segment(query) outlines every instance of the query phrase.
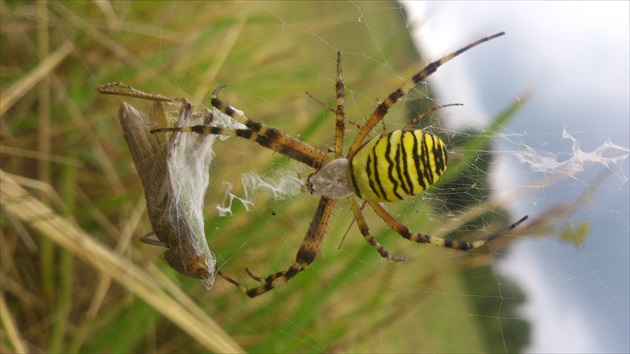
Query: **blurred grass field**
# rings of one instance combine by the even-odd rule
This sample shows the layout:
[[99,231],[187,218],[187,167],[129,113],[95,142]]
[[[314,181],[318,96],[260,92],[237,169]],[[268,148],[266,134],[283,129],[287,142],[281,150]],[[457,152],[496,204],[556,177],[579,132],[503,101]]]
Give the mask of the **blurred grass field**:
[[[469,352],[512,351],[521,341],[505,339],[522,325],[503,312],[517,291],[500,282],[489,266],[493,259],[486,248],[470,255],[407,242],[367,215],[373,233],[387,249],[410,260],[401,264],[387,263],[363,239],[354,225],[341,248],[337,249],[353,218],[343,202],[339,203],[320,254],[312,266],[283,286],[253,301],[219,278],[209,293],[199,281],[183,277],[167,267],[159,248],[141,244],[138,238],[150,231],[142,189],[116,117],[120,99],[96,94],[94,87],[118,80],[144,91],[189,99],[200,109],[218,84],[230,85],[220,93],[223,100],[244,111],[251,118],[288,133],[324,150],[334,143],[334,116],[308,97],[304,91],[331,105],[334,101],[335,52],[341,49],[343,58],[347,116],[359,123],[371,113],[375,104],[426,64],[415,50],[400,6],[393,2],[337,3],[225,2],[6,2],[1,3],[2,112],[1,161],[3,190],[1,271],[2,301],[2,352],[190,352],[213,351],[285,352],[401,352],[406,351]],[[296,164],[245,140],[232,139],[216,147],[206,205],[206,236],[222,270],[247,283],[245,266],[262,275],[285,269],[294,258],[317,204],[317,197],[304,194],[276,202],[260,195],[250,213],[235,202],[232,217],[219,218],[214,207],[224,198],[224,180],[234,184],[234,193],[240,193],[239,175],[244,172],[268,173]],[[443,237],[462,225],[442,222],[432,202],[419,198],[413,203],[401,203],[389,209],[413,230]],[[386,118],[387,128],[399,127],[434,103],[426,86],[420,85],[405,103],[397,105]],[[502,228],[503,218],[482,227],[487,232]],[[148,105],[140,100],[126,99],[138,109],[146,110]],[[426,119],[437,126],[440,112]],[[509,240],[497,240],[493,253]],[[357,130],[349,125],[347,135]]]

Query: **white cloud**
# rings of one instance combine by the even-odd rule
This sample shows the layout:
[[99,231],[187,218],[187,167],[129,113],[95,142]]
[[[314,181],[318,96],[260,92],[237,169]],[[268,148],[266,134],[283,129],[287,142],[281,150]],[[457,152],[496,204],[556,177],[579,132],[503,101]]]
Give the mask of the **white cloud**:
[[520,314],[531,323],[531,344],[525,351],[533,353],[554,352],[600,352],[602,347],[597,345],[597,338],[594,338],[595,333],[592,328],[592,324],[581,305],[566,287],[564,291],[559,290],[558,283],[550,273],[550,269],[545,269],[544,263],[537,259],[537,251],[532,249],[527,242],[513,246],[508,256],[503,260],[498,268],[503,275],[515,281],[524,291],[527,295],[526,302],[520,310]]

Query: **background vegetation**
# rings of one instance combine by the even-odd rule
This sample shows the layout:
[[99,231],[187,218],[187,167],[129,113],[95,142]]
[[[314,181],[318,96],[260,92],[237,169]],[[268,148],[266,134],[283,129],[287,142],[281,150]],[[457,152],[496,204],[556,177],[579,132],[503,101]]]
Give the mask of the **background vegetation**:
[[[273,3],[175,2],[1,2],[1,9],[2,168],[2,351],[64,352],[325,351],[384,351],[481,352],[517,350],[527,337],[527,326],[506,311],[523,297],[488,267],[511,236],[493,244],[491,257],[488,248],[468,254],[408,243],[368,215],[374,235],[392,252],[410,258],[405,264],[387,263],[367,245],[353,225],[340,250],[339,245],[353,218],[342,202],[337,209],[321,254],[312,266],[281,288],[252,301],[219,278],[209,293],[198,280],[184,278],[168,268],[159,248],[141,244],[137,238],[151,230],[144,211],[143,192],[116,117],[120,98],[96,95],[95,86],[118,80],[144,91],[188,98],[200,108],[218,84],[230,84],[221,97],[250,116],[326,150],[333,142],[334,116],[304,94],[305,90],[326,103],[334,103],[335,50],[343,51],[347,116],[359,123],[372,112],[376,99],[383,98],[425,64],[416,51],[401,7],[391,2],[342,3],[330,2]],[[254,170],[263,175],[294,164],[286,159],[245,141],[233,139],[217,146],[207,198],[206,236],[224,271],[245,282],[245,266],[262,275],[284,269],[292,262],[317,204],[316,196],[302,195],[276,202],[260,195],[252,212],[235,203],[233,217],[219,218],[213,208],[224,196],[223,180],[233,183],[240,193],[239,174]],[[505,225],[503,214],[467,209],[468,201],[446,197],[471,194],[456,188],[473,184],[469,171],[481,172],[476,182],[482,182],[490,156],[484,156],[480,165],[465,161],[441,186],[412,202],[387,207],[413,229],[434,235],[473,239]],[[399,127],[434,104],[424,84],[387,116],[387,128]],[[475,139],[459,139],[460,149],[488,147],[491,134]],[[440,128],[438,114],[450,114],[442,111],[426,119],[427,124],[454,144],[453,133]],[[479,184],[472,201],[477,203],[487,198],[487,190]],[[147,103],[129,99],[131,104],[144,111]],[[456,218],[440,215],[457,210]],[[469,235],[451,230],[478,231]],[[467,180],[457,179],[457,173],[467,175]]]

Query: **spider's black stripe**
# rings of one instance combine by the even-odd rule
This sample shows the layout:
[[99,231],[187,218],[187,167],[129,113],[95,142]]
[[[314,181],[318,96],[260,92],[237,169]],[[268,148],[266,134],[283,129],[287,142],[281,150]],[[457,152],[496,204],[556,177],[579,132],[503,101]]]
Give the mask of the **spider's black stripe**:
[[[419,185],[421,186],[422,190],[426,190],[427,186],[423,177],[424,175],[425,166],[424,161],[421,160],[424,154],[424,142],[423,137],[424,133],[420,132],[420,136],[418,139],[418,135],[414,134],[414,144],[413,157],[416,170],[417,180]],[[420,141],[417,140],[420,138]]]
[[442,145],[442,149],[441,147],[442,152],[441,157],[442,171],[443,171],[447,168],[448,164],[448,151],[446,150],[446,146]]
[[420,183],[421,172],[419,163],[418,150],[419,149],[418,144],[418,139],[416,134],[413,134],[413,144],[412,157],[414,162],[414,166],[417,178],[420,185],[421,190],[416,193],[418,193],[422,191],[423,190],[423,186],[421,182]]
[[[392,143],[391,132],[387,136],[383,136],[379,139],[386,139],[386,150],[384,156],[388,164],[388,171],[387,178],[392,185],[390,189],[398,200],[403,199],[398,192],[398,188],[399,182],[393,172],[396,165],[396,161],[392,160],[390,156],[392,148]],[[385,199],[389,200],[387,194]]]
[[[211,104],[225,114],[232,117],[237,113],[232,107],[226,104],[217,98],[213,97],[211,101]],[[258,122],[247,119],[246,123],[245,125],[254,132],[270,136],[271,135],[267,133],[271,130],[274,130],[279,133],[276,129],[270,128],[264,129],[264,125]],[[271,134],[275,135],[272,131]]]
[[[401,141],[392,142],[392,133],[390,133],[389,141],[395,149],[394,164],[396,175],[394,176],[397,180],[403,192],[408,196],[408,189],[405,183],[404,178],[402,172],[402,165],[403,163],[401,159],[402,152],[401,151],[402,146]],[[402,131],[401,133],[401,139],[402,137]]]
[[211,105],[231,117],[233,117],[235,110],[231,107],[215,97],[214,96],[211,100]]
[[[358,198],[363,199],[361,192],[357,186],[358,186],[357,178],[356,174],[353,169],[350,169],[350,171],[349,175],[351,179],[351,185],[353,190],[355,194]],[[372,189],[372,187],[371,180],[368,178],[370,188]],[[369,177],[369,172],[367,166],[366,169],[366,174],[367,172]],[[368,155],[368,164],[369,166],[370,159]],[[349,163],[352,167],[352,160],[351,159]]]
[[433,158],[433,151],[429,151],[429,147],[426,141],[427,139],[431,139],[433,135],[425,133],[422,140],[422,153],[421,155],[424,168],[424,176],[427,182],[427,187],[433,184],[434,181],[433,176],[433,171],[431,168],[431,163],[430,163]]
[[246,294],[248,297],[253,298],[273,289],[275,287],[270,283],[265,283],[261,286],[253,289],[248,290]]
[[406,179],[404,155],[405,153],[404,140],[403,142],[405,132],[401,130],[400,135],[400,139],[396,142],[397,146],[395,159],[396,161],[396,167],[397,177],[400,183],[400,185],[405,195],[408,196],[410,195],[410,189]]
[[434,136],[434,156],[436,167],[436,172],[441,175],[446,168],[448,155],[444,145],[439,138]]
[[437,136],[433,136],[434,146],[433,151],[436,168],[435,167],[437,175],[442,175],[446,168],[446,156],[447,152],[446,151],[445,146],[441,140]]
[[[259,133],[261,133],[263,125],[261,123],[253,121],[248,119],[247,122],[246,126],[253,131]],[[277,129],[273,128],[269,128],[265,129],[264,134],[270,136],[276,136],[281,134]],[[232,115],[229,116],[232,117]]]
[[409,190],[405,190],[408,195],[414,195],[414,184],[411,180],[411,176],[409,175],[408,156],[408,148],[404,145],[405,136],[409,134],[413,136],[415,135],[413,131],[403,131],[401,135],[401,145],[400,145],[402,164],[401,162],[402,168],[402,173],[404,176],[407,186],[409,186]]
[[[404,238],[410,241],[418,243],[432,243],[430,239],[436,239],[433,237],[425,234],[417,233],[412,233],[405,225],[401,225],[396,231]],[[456,249],[462,251],[467,251],[475,247],[471,243],[464,241],[456,241],[448,239],[440,239],[443,243],[443,247],[447,248]]]
[[[372,182],[372,178],[369,178],[370,182],[370,186],[374,193],[380,196],[380,198],[387,200],[385,192],[382,185],[378,171],[378,164],[379,158],[376,151],[377,149],[378,143],[373,146],[372,153],[368,156],[373,156],[372,166],[373,166],[372,172],[374,177],[374,185]],[[369,172],[369,167],[367,167],[368,177],[370,176]],[[368,164],[365,165],[370,166],[368,159]]]
[[[377,195],[378,193],[375,187],[373,179],[369,176],[371,176],[370,166],[372,165],[372,155],[368,154],[366,163],[365,172],[368,177],[368,181],[370,189],[376,193]],[[359,197],[361,197],[360,192],[357,187],[357,191],[355,191]],[[355,186],[357,185],[356,182],[356,178],[355,181]],[[353,174],[353,178],[355,178],[354,176]]]
[[400,88],[390,94],[386,100],[379,105],[378,105],[377,109],[380,113],[382,118],[388,111],[390,107],[398,101],[401,97],[405,95],[405,91],[404,93]]
[[431,63],[421,71],[414,75],[411,79],[411,82],[412,80],[414,86],[419,83],[430,75],[437,71],[437,69],[443,64],[442,59],[438,60]]

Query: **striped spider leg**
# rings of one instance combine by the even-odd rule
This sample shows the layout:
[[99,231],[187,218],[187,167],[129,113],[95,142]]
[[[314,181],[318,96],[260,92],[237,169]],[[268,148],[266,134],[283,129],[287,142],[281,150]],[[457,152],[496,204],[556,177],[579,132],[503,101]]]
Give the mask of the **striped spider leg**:
[[388,252],[371,236],[368,225],[355,196],[365,201],[385,223],[406,239],[419,243],[428,243],[442,247],[464,250],[480,247],[513,229],[526,220],[526,216],[504,229],[474,242],[453,241],[412,232],[387,212],[379,203],[403,200],[418,194],[437,181],[447,167],[447,152],[444,143],[437,136],[415,129],[405,129],[386,132],[364,142],[372,129],[383,119],[390,107],[443,64],[466,51],[482,43],[503,35],[503,32],[479,40],[430,64],[389,95],[385,101],[379,104],[371,116],[360,129],[346,155],[342,151],[345,130],[344,95],[341,55],[338,51],[336,79],[336,109],[329,109],[335,113],[335,139],[334,158],[329,157],[326,153],[264,124],[252,121],[219,99],[218,92],[225,86],[219,86],[214,92],[211,105],[244,125],[247,129],[227,129],[200,125],[189,127],[155,129],[151,132],[162,132],[175,131],[238,136],[255,142],[264,147],[306,164],[316,170],[307,178],[307,188],[313,194],[321,195],[317,209],[294,262],[288,269],[265,277],[258,277],[247,269],[248,275],[263,284],[255,288],[250,289],[219,271],[219,275],[236,286],[249,297],[256,297],[286,282],[313,262],[322,243],[332,211],[338,199],[346,198],[362,235],[384,258],[399,261],[404,260]]

